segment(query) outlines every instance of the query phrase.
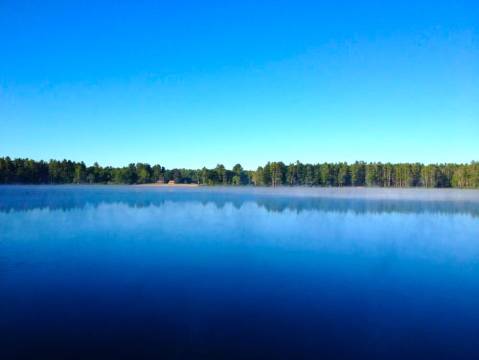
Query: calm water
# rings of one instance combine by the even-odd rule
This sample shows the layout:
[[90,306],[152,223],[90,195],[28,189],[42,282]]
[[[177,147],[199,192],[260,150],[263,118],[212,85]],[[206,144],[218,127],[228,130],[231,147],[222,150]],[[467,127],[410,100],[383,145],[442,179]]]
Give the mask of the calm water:
[[472,191],[399,191],[278,189],[182,189],[96,186],[88,187],[20,187],[0,186],[0,358],[99,359],[142,358],[161,359],[266,358],[277,359],[479,359],[479,193]]

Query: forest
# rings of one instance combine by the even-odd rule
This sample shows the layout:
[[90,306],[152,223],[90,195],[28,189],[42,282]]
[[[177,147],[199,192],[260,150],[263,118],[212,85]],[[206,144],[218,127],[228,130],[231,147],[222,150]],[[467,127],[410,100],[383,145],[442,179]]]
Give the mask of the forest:
[[287,186],[315,186],[332,187],[355,186],[382,187],[471,188],[479,188],[479,162],[472,162],[468,164],[436,164],[363,162],[359,161],[349,164],[344,162],[332,163],[304,164],[298,161],[287,165],[282,162],[270,162],[253,170],[246,170],[238,163],[231,170],[220,164],[214,168],[190,169],[166,169],[162,166],[143,163],[130,164],[124,167],[103,167],[96,163],[87,167],[84,162],[65,160],[36,161],[31,159],[2,157],[0,161],[0,184],[142,184],[173,181],[177,183],[196,183],[202,185],[222,185]]

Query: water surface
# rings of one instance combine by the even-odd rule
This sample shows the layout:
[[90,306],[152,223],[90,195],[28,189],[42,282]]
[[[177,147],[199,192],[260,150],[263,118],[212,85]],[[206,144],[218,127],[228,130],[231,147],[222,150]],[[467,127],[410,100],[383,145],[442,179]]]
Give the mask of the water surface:
[[192,359],[237,358],[311,359],[326,358],[355,359],[479,359],[479,192],[455,190],[289,189],[176,188],[153,188],[121,186],[4,186],[0,190],[0,359],[37,358],[61,359],[110,358]]

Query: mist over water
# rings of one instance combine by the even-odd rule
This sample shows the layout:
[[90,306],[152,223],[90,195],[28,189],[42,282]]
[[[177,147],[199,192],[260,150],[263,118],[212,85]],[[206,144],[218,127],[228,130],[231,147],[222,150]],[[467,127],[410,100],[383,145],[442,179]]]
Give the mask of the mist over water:
[[479,337],[479,192],[456,190],[316,189],[302,188],[197,188],[193,189],[107,186],[9,186],[0,188],[0,347],[5,359],[38,357],[59,358],[266,358],[470,359],[478,356],[477,341]]
[[407,212],[420,212],[424,211],[437,212],[463,212],[478,216],[479,212],[479,190],[431,189],[339,188],[281,187],[274,188],[258,187],[210,187],[188,188],[137,186],[107,186],[101,185],[87,186],[69,185],[37,186],[6,186],[0,187],[0,211],[18,211],[41,208],[57,209],[58,208],[66,210],[88,206],[97,206],[103,203],[120,203],[135,207],[158,206],[170,201],[179,202],[198,202],[204,205],[211,203],[220,208],[228,203],[238,208],[249,202],[253,202],[269,211],[282,211],[289,208],[298,211],[310,209],[321,211],[388,212],[392,211]]

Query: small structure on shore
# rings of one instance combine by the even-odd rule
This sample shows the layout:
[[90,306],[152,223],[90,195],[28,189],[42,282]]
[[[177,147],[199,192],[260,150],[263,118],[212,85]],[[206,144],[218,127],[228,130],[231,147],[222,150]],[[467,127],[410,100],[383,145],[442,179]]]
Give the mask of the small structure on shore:
[[168,185],[175,185],[176,184],[175,180],[169,180],[168,183]]

